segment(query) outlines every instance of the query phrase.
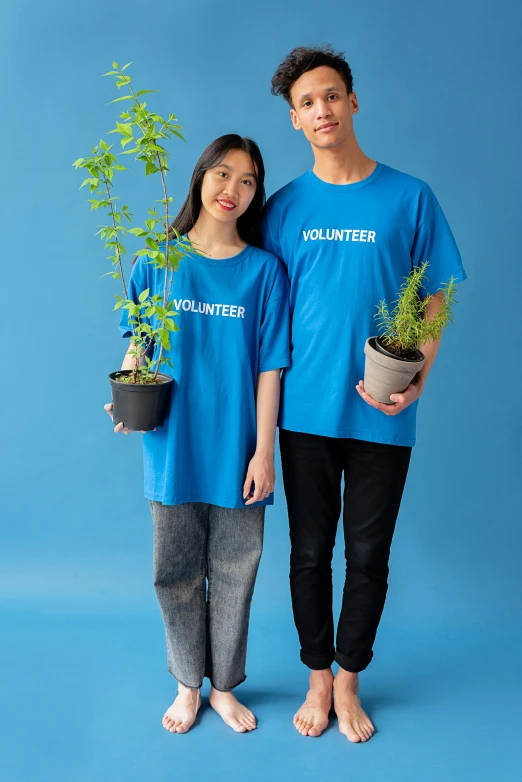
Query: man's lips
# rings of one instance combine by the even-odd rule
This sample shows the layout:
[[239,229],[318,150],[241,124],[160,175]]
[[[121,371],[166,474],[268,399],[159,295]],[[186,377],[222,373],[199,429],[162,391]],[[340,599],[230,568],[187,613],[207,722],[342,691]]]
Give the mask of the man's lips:
[[323,125],[316,129],[316,132],[329,132],[333,130],[334,128],[338,126],[338,123],[327,123]]
[[231,211],[236,208],[236,204],[233,202],[226,199],[217,199],[217,202],[220,207],[226,211]]

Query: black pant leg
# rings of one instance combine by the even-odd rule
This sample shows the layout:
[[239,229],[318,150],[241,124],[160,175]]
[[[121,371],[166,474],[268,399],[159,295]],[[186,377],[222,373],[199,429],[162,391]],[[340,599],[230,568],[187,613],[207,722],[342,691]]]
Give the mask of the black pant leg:
[[372,649],[386,598],[390,548],[410,462],[411,448],[352,439],[345,441],[345,483],[343,519],[345,539],[346,575],[341,612],[337,629],[336,660],[345,670],[357,672],[367,667],[373,656]]
[[332,606],[332,558],[337,526],[341,510],[342,450],[337,439],[280,429],[279,437],[284,485],[289,517],[291,546],[290,579],[293,613],[301,647],[301,661],[310,668],[317,670],[328,668],[334,660],[334,632]]

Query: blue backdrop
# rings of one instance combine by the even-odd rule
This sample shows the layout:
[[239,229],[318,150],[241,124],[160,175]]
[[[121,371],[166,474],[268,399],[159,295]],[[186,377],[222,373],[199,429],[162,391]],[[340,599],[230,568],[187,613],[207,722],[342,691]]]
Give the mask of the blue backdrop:
[[[4,181],[2,291],[3,339],[0,592],[3,607],[1,757],[6,782],[71,780],[88,782],[190,779],[311,780],[329,778],[386,781],[516,780],[522,758],[514,740],[522,726],[519,712],[521,632],[521,440],[519,339],[520,245],[521,5],[514,0],[419,2],[415,0],[215,2],[156,0],[155,4],[13,0],[5,6],[2,39],[2,174]],[[311,166],[310,146],[291,127],[285,102],[270,95],[270,79],[281,58],[297,45],[323,42],[344,50],[352,67],[361,110],[355,121],[359,141],[367,155],[428,181],[441,201],[462,253],[469,279],[461,286],[454,327],[448,330],[419,409],[418,439],[392,552],[390,591],[372,665],[362,678],[365,703],[379,731],[367,745],[350,745],[333,726],[317,741],[302,738],[290,723],[306,687],[306,670],[300,663],[288,596],[286,507],[280,480],[275,507],[267,513],[266,545],[253,606],[248,679],[240,691],[259,718],[259,730],[248,736],[236,736],[206,709],[197,728],[182,738],[165,733],[159,723],[174,687],[165,669],[162,627],[151,583],[151,521],[142,490],[141,437],[115,437],[101,405],[109,399],[107,373],[118,367],[124,348],[112,309],[117,284],[101,275],[108,269],[102,244],[94,234],[102,213],[90,213],[79,174],[70,165],[112,127],[118,107],[105,105],[116,95],[113,80],[100,78],[113,62],[135,61],[131,69],[137,87],[161,90],[148,101],[161,113],[176,112],[188,141],[172,143],[171,191],[181,205],[195,160],[209,141],[225,132],[255,137],[265,154],[268,194]],[[128,172],[119,180],[138,223],[160,193],[154,177],[144,181],[140,172]],[[335,555],[335,589],[340,596],[343,573],[342,544]]]

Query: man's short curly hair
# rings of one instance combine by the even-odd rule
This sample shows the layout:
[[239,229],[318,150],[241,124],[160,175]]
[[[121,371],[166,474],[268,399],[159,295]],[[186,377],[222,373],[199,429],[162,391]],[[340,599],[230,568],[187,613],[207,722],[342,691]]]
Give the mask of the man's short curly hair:
[[344,57],[344,52],[335,52],[330,45],[309,47],[297,47],[281,62],[272,79],[271,86],[271,92],[275,95],[281,95],[289,104],[293,108],[290,92],[293,85],[304,73],[321,66],[326,66],[336,70],[345,83],[349,95],[353,90],[353,80],[351,70]]

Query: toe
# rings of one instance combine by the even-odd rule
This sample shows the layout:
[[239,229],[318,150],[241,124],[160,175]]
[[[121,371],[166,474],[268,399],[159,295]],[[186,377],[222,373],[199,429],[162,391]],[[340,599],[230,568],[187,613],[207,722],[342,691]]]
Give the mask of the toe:
[[308,731],[308,735],[312,737],[317,737],[319,736],[321,732],[317,726],[313,725]]
[[235,718],[231,718],[230,717],[229,722],[230,727],[232,727],[234,731],[239,732],[245,732],[246,728],[236,719]]

